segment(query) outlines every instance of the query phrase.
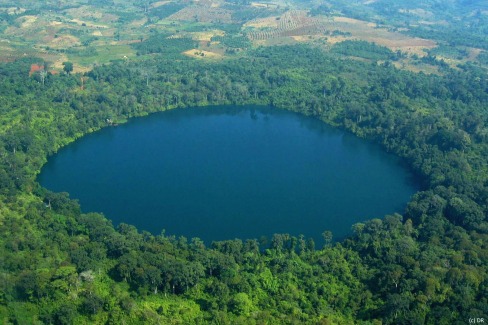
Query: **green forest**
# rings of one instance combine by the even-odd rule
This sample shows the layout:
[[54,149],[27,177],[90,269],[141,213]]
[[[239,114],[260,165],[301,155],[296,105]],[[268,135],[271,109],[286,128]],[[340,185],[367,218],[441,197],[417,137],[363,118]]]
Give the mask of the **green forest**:
[[[447,30],[433,25],[411,29],[408,33],[418,35],[431,34],[441,45],[418,58],[367,41],[349,40],[324,47],[310,43],[258,46],[240,32],[212,36],[210,41],[223,43],[230,55],[218,60],[206,60],[180,54],[201,45],[188,35],[168,39],[169,31],[150,31],[127,46],[135,55],[95,64],[85,71],[74,70],[78,64],[66,59],[57,73],[51,73],[53,62],[42,56],[23,55],[0,63],[0,324],[417,324],[466,324],[488,319],[488,93],[486,27],[481,0],[479,16],[469,16],[479,22],[465,31],[452,15],[459,8],[451,3],[431,0],[422,5],[446,14],[445,21],[455,21]],[[323,242],[317,243],[310,238],[277,233],[267,240],[238,239],[205,243],[200,238],[186,238],[164,232],[153,234],[126,224],[114,225],[100,213],[86,211],[66,193],[55,193],[41,187],[35,180],[46,160],[63,147],[89,133],[159,111],[211,105],[265,105],[301,113],[380,145],[384,150],[400,157],[422,182],[422,190],[414,195],[401,214],[382,216],[351,226],[351,235],[338,242],[327,229],[322,229]],[[389,19],[376,22],[398,27],[413,23],[388,6],[360,7],[334,0],[329,7],[317,6],[314,13],[332,15],[335,4],[351,17],[364,19],[382,12]],[[181,10],[179,2],[149,10],[154,1],[142,1],[136,5],[152,20],[162,19]],[[434,74],[398,68],[397,63],[407,57],[436,68]],[[464,61],[454,66],[436,56],[466,57],[468,45],[479,47],[478,61]],[[258,7],[239,12],[238,18],[264,16]],[[109,51],[95,42],[87,57],[105,55]],[[11,14],[1,13],[0,31],[15,21]],[[209,23],[193,22],[183,28],[207,28]],[[231,1],[226,8],[249,5],[246,1]],[[217,21],[213,24],[232,30],[235,26]],[[121,25],[130,20],[120,7]],[[97,6],[110,7],[111,1],[97,0]],[[477,5],[476,1],[466,1],[468,7]],[[32,72],[33,64],[44,68]]]
[[[0,65],[1,124],[1,246],[2,270],[0,314],[6,324],[134,323],[297,324],[305,323],[342,324],[409,324],[464,324],[469,317],[486,317],[488,312],[487,273],[488,190],[487,186],[488,100],[486,72],[468,64],[461,70],[449,70],[442,76],[419,74],[398,70],[387,63],[375,64],[342,60],[306,45],[255,49],[252,58],[209,63],[188,59],[175,60],[156,57],[136,62],[116,62],[98,67],[86,74],[82,87],[80,74],[67,74],[27,77],[33,58]],[[68,193],[53,193],[39,187],[34,178],[46,159],[60,148],[85,134],[107,126],[107,120],[121,121],[160,110],[220,104],[264,104],[309,115],[381,144],[385,149],[402,157],[424,181],[424,190],[414,196],[403,215],[392,215],[353,225],[353,235],[339,243],[330,242],[330,234],[324,233],[325,245],[317,245],[310,239],[282,234],[275,234],[264,247],[258,240],[233,240],[213,243],[207,248],[199,238],[186,239],[163,233],[156,236],[122,223],[116,228],[100,214],[83,214],[77,202],[69,199]]]

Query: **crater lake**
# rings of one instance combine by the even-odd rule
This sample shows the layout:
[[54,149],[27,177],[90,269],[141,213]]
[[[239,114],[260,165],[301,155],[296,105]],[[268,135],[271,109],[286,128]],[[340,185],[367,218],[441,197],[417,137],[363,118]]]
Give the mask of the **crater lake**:
[[321,242],[321,232],[331,230],[336,240],[351,232],[351,226],[355,223],[397,212],[402,213],[412,194],[419,189],[414,177],[401,163],[400,159],[383,151],[379,146],[327,125],[320,121],[291,112],[266,107],[224,106],[216,107],[176,109],[133,119],[118,127],[108,127],[86,136],[63,148],[44,165],[38,179],[42,186],[54,192],[69,192],[71,198],[78,199],[84,212],[101,212],[116,225],[123,222],[159,235],[164,228],[166,235],[199,237],[208,244],[215,240],[258,238],[276,233],[288,233],[295,236],[302,234]]

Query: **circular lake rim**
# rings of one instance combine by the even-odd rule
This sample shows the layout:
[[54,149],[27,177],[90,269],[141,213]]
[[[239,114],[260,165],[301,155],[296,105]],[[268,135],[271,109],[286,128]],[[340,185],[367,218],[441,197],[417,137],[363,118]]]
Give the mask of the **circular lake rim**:
[[[123,126],[127,126],[134,121],[171,111],[180,111],[193,110],[200,111],[224,110],[226,115],[233,110],[241,112],[245,110],[274,113],[277,112],[284,112],[297,115],[300,118],[307,118],[319,123],[325,127],[339,132],[343,132],[348,135],[369,145],[377,146],[383,153],[394,156],[400,167],[409,173],[408,177],[410,183],[415,184],[415,189],[408,200],[404,202],[404,209],[399,213],[403,213],[406,205],[410,202],[412,196],[422,190],[422,179],[418,175],[413,172],[412,168],[404,159],[393,153],[386,151],[384,147],[370,139],[362,138],[343,128],[329,124],[317,118],[289,109],[279,108],[263,105],[240,105],[231,104],[227,105],[193,106],[163,110],[154,112],[144,115],[131,117],[122,123],[111,126],[107,125],[92,132],[85,133],[74,141],[63,146],[55,153],[48,157],[49,160],[74,143],[94,133],[98,133],[101,131],[111,127]],[[356,223],[369,221],[378,217],[372,217],[352,223],[350,226],[352,226]],[[40,184],[39,179],[43,168],[47,165],[47,161],[41,168],[41,170],[36,179]],[[390,213],[383,214],[377,218],[381,218],[391,214],[397,213],[399,211],[393,211]],[[350,235],[351,231],[347,234],[335,239],[341,240]],[[244,240],[248,238],[258,238],[258,235],[253,237],[235,237]],[[139,232],[145,230],[144,227],[136,226],[136,228]],[[107,216],[102,212],[97,212],[102,214],[113,223],[113,219]],[[134,224],[130,221],[120,221],[119,223]],[[83,211],[83,213],[95,212],[89,209],[91,211]],[[216,239],[216,241],[227,240],[225,239]],[[288,233],[279,231],[275,233]],[[198,237],[199,236],[193,236],[189,238]],[[182,236],[182,234],[176,234]]]

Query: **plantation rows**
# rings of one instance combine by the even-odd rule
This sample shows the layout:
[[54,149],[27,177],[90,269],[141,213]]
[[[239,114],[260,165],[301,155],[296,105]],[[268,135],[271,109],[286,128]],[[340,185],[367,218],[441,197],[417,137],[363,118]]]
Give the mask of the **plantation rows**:
[[287,36],[295,36],[315,34],[322,34],[326,32],[327,28],[321,19],[307,16],[304,11],[292,10],[282,15],[279,21],[277,28],[273,29],[255,31],[251,31],[247,34],[250,40],[264,40],[272,38]]

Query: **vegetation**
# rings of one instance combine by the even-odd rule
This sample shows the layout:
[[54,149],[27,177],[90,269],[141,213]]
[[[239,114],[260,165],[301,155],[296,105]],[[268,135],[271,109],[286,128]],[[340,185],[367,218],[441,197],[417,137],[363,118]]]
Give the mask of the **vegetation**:
[[171,2],[170,3],[154,8],[151,10],[149,15],[150,17],[154,17],[158,19],[163,19],[175,13],[184,8],[184,5]]
[[[375,21],[381,25],[394,26],[398,28],[404,28],[404,32],[420,37],[445,42],[453,46],[465,46],[486,48],[487,44],[488,17],[486,13],[487,7],[483,1],[440,1],[436,0],[424,1],[416,0],[408,1],[383,0],[374,2],[367,6],[358,6],[353,3],[342,0],[331,1],[332,7],[341,8],[342,13],[347,16],[368,21]],[[324,8],[318,12],[325,13]]]
[[[243,59],[210,64],[189,59],[176,62],[162,56],[128,64],[123,62],[98,67],[88,73],[82,90],[79,77],[72,74],[49,75],[44,84],[26,76],[32,60],[23,60],[1,66],[2,131],[2,259],[2,316],[5,322],[84,323],[158,322],[284,323],[314,323],[320,320],[344,324],[362,320],[380,320],[385,323],[450,323],[470,317],[474,314],[486,317],[486,220],[488,192],[486,188],[487,120],[483,105],[487,101],[486,79],[481,79],[482,71],[470,66],[463,71],[450,71],[444,76],[430,76],[397,70],[388,64],[376,65],[353,61],[337,60],[317,50],[296,46],[255,50],[253,62]],[[268,104],[313,116],[378,142],[404,158],[425,180],[426,190],[414,196],[403,216],[395,215],[355,225],[353,235],[342,243],[318,247],[307,238],[276,234],[266,246],[255,240],[215,242],[208,248],[199,240],[141,233],[129,225],[113,226],[100,214],[82,214],[77,203],[68,199],[67,194],[50,192],[37,186],[35,176],[48,155],[74,139],[106,125],[107,118],[124,119],[158,110],[189,106],[228,103]],[[140,71],[147,66],[154,67],[150,79]]]
[[243,36],[237,35],[233,36],[213,36],[210,41],[220,42],[227,47],[231,49],[238,48],[248,48],[252,45],[248,38]]
[[[328,50],[345,41],[361,41],[377,44],[401,55],[397,59],[397,67],[429,73],[435,72],[437,67],[418,60],[428,52],[433,56],[457,59],[448,63],[451,67],[468,62],[478,62],[486,66],[483,60],[478,60],[476,54],[486,47],[486,7],[482,2],[462,1],[403,1],[379,0],[362,4],[341,0],[334,0],[318,5],[296,0],[285,6],[277,2],[225,1],[211,5],[200,2],[190,3],[151,1],[124,2],[120,0],[108,1],[79,1],[75,2],[47,0],[42,2],[26,2],[21,5],[11,1],[3,1],[0,7],[0,30],[2,34],[0,45],[0,61],[12,61],[24,54],[41,58],[53,63],[55,69],[63,70],[62,62],[73,62],[75,72],[90,70],[94,64],[108,63],[114,59],[136,59],[137,54],[163,53],[168,42],[170,56],[196,48],[208,53],[207,58],[231,56],[238,51],[242,55],[254,47],[282,44],[307,43]],[[362,51],[366,58],[371,55],[366,51]],[[189,47],[192,42],[199,45]]]
[[375,44],[364,41],[356,41],[346,40],[348,41],[341,42],[333,46],[331,50],[332,53],[335,53],[348,56],[356,56],[372,60],[396,60],[397,58],[396,54],[389,49],[385,47],[379,46]]
[[[392,59],[417,60],[367,42],[347,42],[333,46],[305,45],[257,47],[248,46],[246,55],[211,61],[193,59],[180,55],[183,50],[197,48],[195,36],[169,37],[181,33],[179,27],[202,26],[201,34],[216,26],[229,26],[223,39],[245,42],[234,23],[163,21],[164,17],[176,8],[172,3],[154,12],[163,27],[152,25],[150,36],[133,26],[149,24],[146,13],[157,7],[154,1],[137,2],[137,10],[128,2],[118,1],[117,18],[106,14],[105,8],[113,8],[113,1],[91,1],[89,9],[99,10],[101,22],[79,3],[50,1],[31,3],[25,12],[6,1],[0,24],[12,43],[0,42],[6,61],[13,61],[10,52],[18,60],[0,64],[0,322],[6,324],[337,324],[465,324],[473,317],[488,320],[488,134],[486,52],[481,50],[478,61],[464,60],[454,68],[432,55],[417,59],[439,67],[435,74],[416,73],[396,68]],[[277,234],[265,241],[239,239],[212,243],[208,247],[198,238],[187,239],[169,234],[149,234],[124,223],[115,227],[99,213],[82,213],[80,206],[65,193],[53,193],[39,186],[35,179],[46,159],[61,147],[90,132],[133,117],[168,109],[223,104],[260,104],[301,112],[380,144],[400,157],[424,180],[424,190],[416,194],[401,215],[382,216],[353,226],[350,238],[332,244],[330,232],[324,232],[324,245],[298,235]],[[35,23],[31,15],[42,21],[43,15],[57,15],[64,25],[77,14],[84,17],[85,26],[69,22],[119,46],[133,47],[140,55],[112,54],[110,64],[91,62],[93,68],[77,74],[78,57],[70,55],[58,40],[49,44],[59,46],[55,55],[69,55],[53,75],[51,56],[17,58],[16,49],[28,50],[29,34],[20,42],[14,32]],[[363,19],[379,14],[393,29],[401,19],[420,12],[393,11],[398,3],[410,10],[425,7],[457,28],[455,12],[467,19],[484,19],[483,13],[472,17],[451,2],[427,1],[388,1],[388,5],[358,6],[333,0],[310,18],[298,11],[285,14],[291,19],[281,23],[279,36],[319,25],[318,14],[338,14]],[[483,24],[463,44],[481,49],[486,47],[482,33]],[[90,44],[94,57],[109,52],[107,44],[94,39]],[[235,1],[219,13],[219,20],[230,19],[227,10],[249,6],[245,1]],[[33,64],[45,67],[28,76]],[[442,41],[442,33],[434,30],[433,37]],[[120,40],[115,40],[115,30],[120,31]],[[347,60],[344,55],[362,59]]]
[[140,55],[160,53],[167,55],[178,56],[182,52],[196,47],[196,42],[195,42],[188,38],[172,38],[168,39],[169,35],[160,34],[153,35],[146,40],[132,45],[137,50],[137,54]]
[[478,59],[481,63],[486,64],[488,64],[488,52],[484,51],[482,52],[478,55]]

